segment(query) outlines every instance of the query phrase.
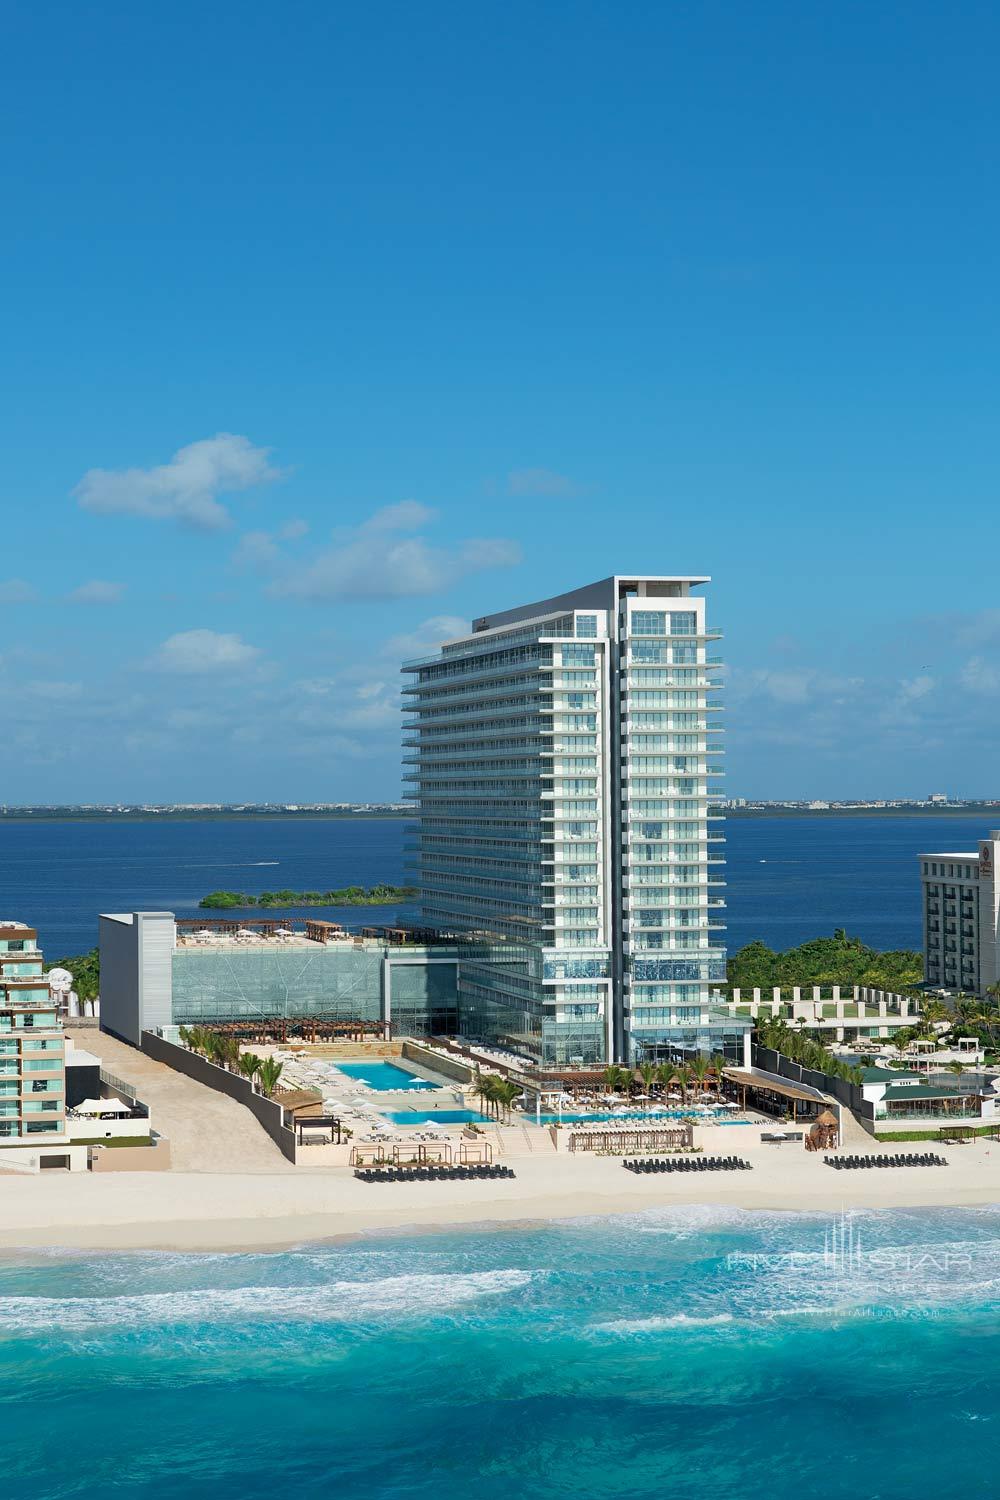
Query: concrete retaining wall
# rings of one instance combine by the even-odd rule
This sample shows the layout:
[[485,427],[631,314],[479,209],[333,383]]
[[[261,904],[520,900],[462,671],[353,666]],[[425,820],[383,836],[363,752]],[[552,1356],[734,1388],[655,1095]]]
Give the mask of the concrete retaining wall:
[[161,1138],[148,1146],[115,1148],[98,1146],[90,1148],[90,1170],[96,1173],[165,1171],[170,1169],[170,1154],[169,1141]]
[[402,1044],[401,1057],[432,1072],[462,1084],[469,1084],[474,1079],[474,1069],[471,1065],[456,1058],[444,1056],[411,1040],[405,1040]]
[[154,1033],[143,1031],[141,1039],[141,1050],[154,1059],[215,1090],[227,1095],[248,1108],[289,1161],[296,1162],[295,1133],[284,1124],[285,1112],[279,1104],[254,1091],[250,1080],[233,1073],[184,1047],[168,1041]]

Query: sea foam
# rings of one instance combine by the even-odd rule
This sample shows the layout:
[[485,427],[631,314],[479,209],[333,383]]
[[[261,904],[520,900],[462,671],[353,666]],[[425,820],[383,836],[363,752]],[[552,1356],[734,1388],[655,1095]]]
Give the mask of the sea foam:
[[286,1287],[252,1286],[218,1290],[195,1289],[121,1296],[57,1298],[18,1296],[0,1297],[0,1333],[38,1332],[42,1329],[77,1332],[109,1327],[138,1328],[161,1325],[258,1320],[358,1323],[386,1314],[401,1316],[435,1313],[487,1296],[513,1292],[528,1285],[533,1278],[530,1272],[511,1269],[460,1274],[412,1274],[366,1282],[339,1281],[325,1284]]

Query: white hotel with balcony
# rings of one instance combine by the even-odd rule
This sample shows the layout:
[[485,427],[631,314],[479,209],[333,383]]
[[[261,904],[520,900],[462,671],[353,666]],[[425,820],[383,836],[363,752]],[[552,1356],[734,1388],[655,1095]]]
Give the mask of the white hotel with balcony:
[[920,855],[923,908],[925,980],[928,986],[954,992],[983,995],[1000,981],[1000,881],[997,877],[997,864],[1000,859],[1000,830],[992,830],[988,838],[979,841],[977,850]]
[[614,576],[559,596],[480,618],[470,634],[404,666],[408,714],[404,753],[418,820],[413,856],[426,924],[464,939],[459,969],[459,1028],[464,1037],[503,1043],[551,1066],[665,1059],[721,1050],[742,1059],[750,1023],[725,1012],[712,992],[725,979],[721,812],[714,781],[720,774],[717,630],[707,619],[702,576]]

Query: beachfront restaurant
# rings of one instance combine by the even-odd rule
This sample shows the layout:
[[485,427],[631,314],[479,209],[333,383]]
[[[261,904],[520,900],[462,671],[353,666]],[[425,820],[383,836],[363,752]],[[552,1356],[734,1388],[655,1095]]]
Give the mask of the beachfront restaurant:
[[728,1068],[723,1070],[723,1093],[727,1098],[736,1100],[743,1110],[754,1110],[777,1119],[788,1120],[797,1125],[813,1125],[823,1112],[832,1109],[839,1118],[839,1106],[820,1091],[802,1082],[795,1082],[757,1067],[743,1068]]

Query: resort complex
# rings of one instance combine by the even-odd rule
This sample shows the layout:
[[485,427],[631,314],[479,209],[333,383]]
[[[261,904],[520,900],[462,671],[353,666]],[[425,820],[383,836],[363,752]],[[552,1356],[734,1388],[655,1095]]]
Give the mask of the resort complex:
[[[418,921],[351,926],[224,897],[192,916],[166,910],[109,912],[99,915],[100,1017],[81,1015],[67,970],[45,973],[34,930],[12,921],[0,929],[0,1168],[18,1150],[26,1173],[51,1165],[111,1173],[324,1171],[346,1196],[373,1182],[486,1184],[513,1206],[528,1189],[570,1194],[600,1181],[613,1198],[624,1190],[612,1169],[627,1161],[629,1193],[706,1171],[797,1182],[796,1192],[817,1192],[809,1159],[852,1149],[851,1164],[872,1164],[870,1142],[932,1136],[951,1143],[1000,1132],[1000,1094],[993,1026],[956,993],[993,993],[997,980],[996,833],[975,854],[922,856],[927,979],[897,992],[858,983],[747,987],[727,983],[719,796],[716,630],[707,618],[702,576],[616,576],[547,600],[476,619],[472,632],[405,666],[405,758],[413,802],[411,861],[421,908]],[[762,948],[743,973],[771,974]],[[667,1172],[664,1161],[699,1161]]]

